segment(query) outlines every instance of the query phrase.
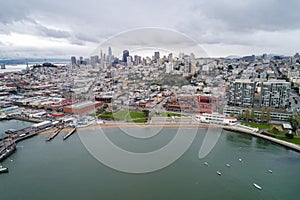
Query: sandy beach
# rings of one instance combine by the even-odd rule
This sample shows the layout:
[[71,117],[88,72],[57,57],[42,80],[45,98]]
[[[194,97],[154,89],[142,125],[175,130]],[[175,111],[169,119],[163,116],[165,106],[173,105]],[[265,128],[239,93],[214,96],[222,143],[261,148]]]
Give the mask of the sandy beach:
[[185,128],[207,128],[212,125],[206,124],[187,124],[173,123],[167,124],[169,123],[163,124],[145,124],[127,123],[118,123],[114,124],[113,123],[109,124],[95,124],[85,127],[81,127],[77,129],[82,130],[86,130],[104,128],[162,128]]

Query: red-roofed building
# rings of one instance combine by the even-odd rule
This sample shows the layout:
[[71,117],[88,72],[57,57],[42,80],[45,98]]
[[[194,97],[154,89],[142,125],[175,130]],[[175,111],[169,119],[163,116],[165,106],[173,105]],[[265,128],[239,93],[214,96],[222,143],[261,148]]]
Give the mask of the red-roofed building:
[[215,111],[219,104],[219,98],[214,96],[204,95],[198,95],[200,96],[195,96],[195,100],[196,102],[200,113],[211,113]]

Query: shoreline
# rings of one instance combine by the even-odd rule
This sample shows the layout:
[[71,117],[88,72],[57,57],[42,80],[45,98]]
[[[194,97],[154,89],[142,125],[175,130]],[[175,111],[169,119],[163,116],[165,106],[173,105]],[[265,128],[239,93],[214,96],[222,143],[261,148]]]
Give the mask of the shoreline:
[[299,145],[282,140],[265,135],[249,130],[232,126],[228,126],[212,124],[199,123],[197,124],[180,124],[176,123],[172,124],[142,124],[126,123],[123,123],[119,124],[95,124],[85,127],[76,128],[79,130],[94,130],[97,128],[105,128],[103,129],[110,128],[156,128],[154,127],[161,128],[180,128],[178,127],[187,128],[199,128],[204,129],[202,128],[217,127],[225,129],[223,130],[250,135],[254,137],[260,138],[276,144],[282,146],[300,153],[300,145]]
[[98,128],[105,128],[103,129],[110,128],[156,128],[154,127],[161,128],[177,128],[181,127],[186,128],[206,128],[210,127],[210,124],[183,124],[175,123],[157,124],[145,124],[127,123],[121,123],[119,124],[94,124],[84,127],[79,127],[76,129],[82,130],[86,130]]
[[[117,128],[195,128],[206,129],[210,127],[215,127],[222,128],[227,131],[230,131],[249,135],[269,141],[276,144],[287,148],[298,152],[300,153],[300,145],[299,145],[282,140],[258,133],[250,130],[232,126],[227,126],[214,124],[198,123],[197,124],[193,123],[187,124],[188,123],[179,124],[181,123],[176,123],[154,124],[147,124],[125,123],[117,123],[119,124],[111,123],[108,123],[104,124],[94,124],[84,127],[78,127],[77,130],[85,130],[85,131],[98,129]],[[38,133],[38,135],[45,135],[53,133],[53,129],[51,129]],[[69,128],[65,128],[63,132],[64,132]]]

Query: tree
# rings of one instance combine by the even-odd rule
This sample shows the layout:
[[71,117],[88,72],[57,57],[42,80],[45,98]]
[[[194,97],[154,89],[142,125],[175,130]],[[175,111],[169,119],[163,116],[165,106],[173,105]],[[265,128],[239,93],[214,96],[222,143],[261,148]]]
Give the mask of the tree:
[[293,117],[289,120],[293,129],[293,131],[295,131],[299,128],[300,124],[300,115],[299,117],[296,113],[294,116],[293,114]]
[[251,119],[253,122],[255,118],[255,114],[254,109],[251,109]]
[[247,122],[249,121],[249,110],[247,108],[244,112],[244,117]]
[[270,110],[270,108],[267,108],[267,120],[268,122],[271,121]]
[[264,117],[265,112],[265,108],[263,107],[261,110],[260,120],[263,122],[265,121],[265,115]]
[[293,139],[294,137],[295,136],[291,133],[286,133],[285,136],[290,139]]

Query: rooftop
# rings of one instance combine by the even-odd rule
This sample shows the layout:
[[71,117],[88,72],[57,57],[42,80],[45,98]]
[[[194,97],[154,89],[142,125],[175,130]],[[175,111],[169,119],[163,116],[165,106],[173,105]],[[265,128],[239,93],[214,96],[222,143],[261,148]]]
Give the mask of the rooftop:
[[78,103],[68,106],[66,106],[66,108],[79,109],[94,105],[95,105],[95,102],[90,101],[87,101]]

